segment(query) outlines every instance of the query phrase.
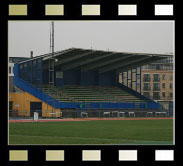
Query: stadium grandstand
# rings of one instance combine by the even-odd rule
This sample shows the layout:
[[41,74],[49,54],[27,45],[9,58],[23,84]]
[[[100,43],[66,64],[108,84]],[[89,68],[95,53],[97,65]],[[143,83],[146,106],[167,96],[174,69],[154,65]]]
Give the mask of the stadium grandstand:
[[[39,116],[46,117],[60,117],[64,118],[69,117],[94,117],[131,116],[135,117],[142,116],[147,116],[149,115],[154,116],[160,114],[164,115],[165,111],[160,104],[146,97],[141,94],[141,83],[137,80],[141,81],[141,66],[151,63],[155,61],[167,58],[172,55],[158,54],[136,53],[121,52],[105,51],[88,49],[74,48],[34,57],[17,63],[14,66],[14,85],[24,91],[28,95],[20,99],[26,104],[25,108],[17,108],[20,116],[32,116],[34,112],[39,112]],[[136,90],[130,88],[119,82],[119,74],[129,70],[133,70],[134,76],[130,77],[132,83],[136,86]],[[16,96],[11,96],[13,102],[15,100]],[[22,111],[26,109],[26,113]],[[21,95],[17,93],[16,95]]]

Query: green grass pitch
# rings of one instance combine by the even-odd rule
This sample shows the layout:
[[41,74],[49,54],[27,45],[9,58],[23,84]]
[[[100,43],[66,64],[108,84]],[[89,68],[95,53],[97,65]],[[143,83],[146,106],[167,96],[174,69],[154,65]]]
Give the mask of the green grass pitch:
[[56,122],[52,122],[18,123],[9,123],[9,144],[44,144],[155,144],[173,144],[173,120],[169,119],[161,119],[157,120],[115,120],[83,121],[70,121]]

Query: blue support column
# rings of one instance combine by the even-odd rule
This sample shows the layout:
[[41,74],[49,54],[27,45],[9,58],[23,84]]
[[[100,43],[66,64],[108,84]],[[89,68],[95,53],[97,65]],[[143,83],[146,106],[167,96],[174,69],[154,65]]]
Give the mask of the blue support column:
[[[19,72],[20,68],[18,63],[18,77],[20,77]],[[15,72],[15,67],[14,69],[14,74]]]
[[30,76],[31,74],[31,85],[33,82],[33,73],[32,75],[33,71],[32,73],[33,69],[33,63],[32,65],[33,61],[30,61],[31,67]]
[[28,63],[30,62],[25,62],[27,63],[27,67],[26,74],[27,82],[29,82],[29,80],[28,75],[29,77],[28,71],[29,73],[28,68]]

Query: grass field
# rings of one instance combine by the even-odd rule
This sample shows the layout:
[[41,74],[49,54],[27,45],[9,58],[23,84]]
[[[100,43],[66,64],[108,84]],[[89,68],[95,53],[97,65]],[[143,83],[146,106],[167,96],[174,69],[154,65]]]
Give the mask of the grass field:
[[86,121],[76,121],[54,122],[22,123],[9,123],[9,144],[71,144],[173,144],[173,119],[162,119],[160,120],[109,120],[111,121],[106,120]]

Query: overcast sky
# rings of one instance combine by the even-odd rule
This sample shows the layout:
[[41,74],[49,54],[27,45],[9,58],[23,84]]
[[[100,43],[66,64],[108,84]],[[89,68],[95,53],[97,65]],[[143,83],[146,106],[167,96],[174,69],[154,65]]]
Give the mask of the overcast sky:
[[[161,54],[174,52],[174,21],[55,21],[55,51],[59,51],[73,47],[78,48],[94,49],[101,50],[105,50],[109,49],[110,51],[129,52],[152,53],[157,53]],[[51,21],[9,21],[9,35],[8,33],[9,55],[11,57],[30,57],[30,50],[34,51],[34,56],[45,54],[50,52],[50,33]]]

